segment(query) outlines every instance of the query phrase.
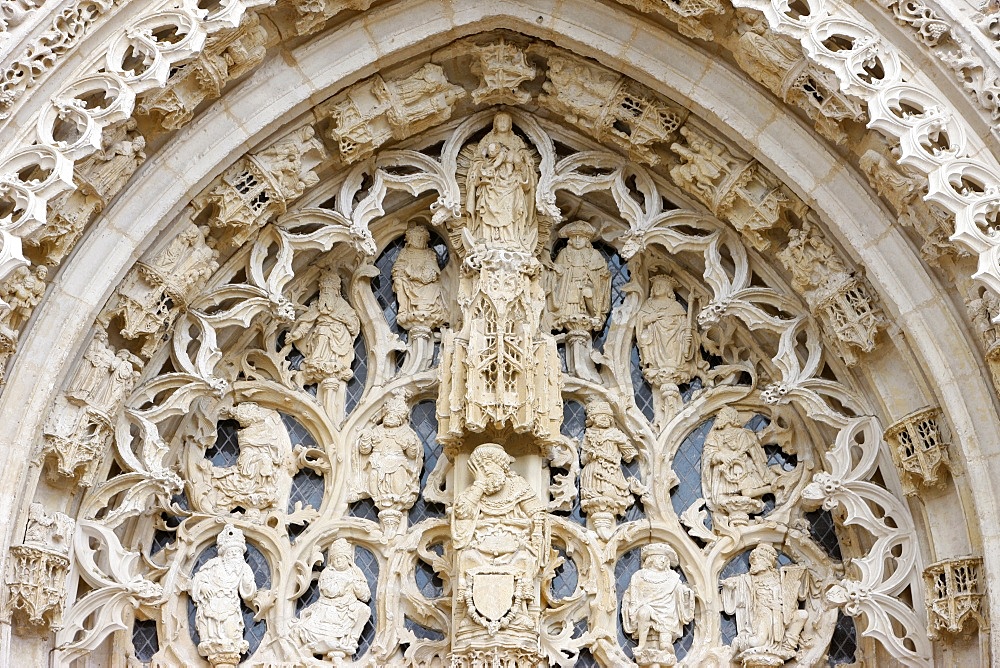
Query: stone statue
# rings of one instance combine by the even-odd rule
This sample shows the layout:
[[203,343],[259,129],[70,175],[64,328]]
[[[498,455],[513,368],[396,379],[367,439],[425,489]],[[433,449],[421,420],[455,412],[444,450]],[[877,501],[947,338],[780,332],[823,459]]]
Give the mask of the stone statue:
[[209,460],[201,460],[200,467],[211,475],[212,490],[210,505],[220,511],[230,511],[237,507],[244,508],[248,518],[255,519],[267,511],[285,511],[291,486],[291,479],[296,469],[290,439],[278,412],[251,402],[242,402],[228,411],[228,415],[239,422],[240,428],[238,432],[239,452],[235,466],[214,468]]
[[287,339],[296,345],[306,358],[301,367],[302,380],[304,384],[319,383],[331,377],[345,382],[353,376],[351,368],[355,356],[354,343],[360,331],[360,321],[355,311],[341,295],[341,279],[334,270],[326,270],[319,280],[319,297],[297,320]]
[[672,143],[671,148],[681,159],[681,163],[670,169],[670,175],[676,184],[695,195],[708,205],[714,208],[719,188],[723,181],[731,172],[731,157],[722,145],[685,127],[680,127],[680,133],[686,141],[686,145],[678,142]]
[[643,492],[637,481],[627,479],[622,470],[622,461],[629,462],[637,455],[637,451],[625,433],[616,426],[611,406],[606,401],[593,401],[587,407],[587,426],[581,451],[582,471],[580,477],[581,509],[588,514],[597,533],[605,540],[609,539],[614,527],[615,518],[621,516],[634,503],[633,494]]
[[695,607],[695,592],[683,582],[677,571],[673,570],[678,564],[678,557],[673,548],[665,544],[651,544],[642,548],[642,568],[634,573],[624,594],[621,606],[622,628],[639,642],[633,654],[639,667],[675,665],[676,661],[673,644],[683,633],[683,627],[694,619]]
[[298,619],[292,621],[290,631],[292,637],[310,657],[319,653],[335,665],[341,665],[349,660],[357,650],[360,636],[371,614],[368,604],[371,593],[366,577],[354,561],[353,549],[346,539],[338,538],[329,550],[327,564],[320,574],[318,582],[320,598],[304,609]]
[[591,225],[583,221],[576,221],[562,228],[559,235],[568,238],[568,245],[559,252],[554,262],[555,284],[551,296],[555,327],[572,332],[576,331],[589,332],[600,331],[605,322],[611,301],[611,275],[604,257],[591,243],[597,231]]
[[108,416],[113,415],[132,389],[140,374],[143,364],[142,360],[129,351],[124,349],[115,352],[109,345],[106,331],[102,328],[98,328],[84,356],[84,360],[66,395],[77,405],[86,405]]
[[428,229],[419,224],[411,223],[406,232],[406,243],[391,269],[393,286],[398,302],[397,324],[416,335],[416,330],[422,330],[427,333],[443,325],[447,320],[440,278],[441,271],[438,265],[436,252],[428,247],[429,235]]
[[200,640],[198,647],[199,653],[207,658],[213,667],[234,667],[240,662],[240,655],[249,649],[249,643],[243,638],[244,624],[240,600],[250,602],[257,595],[257,586],[253,572],[245,560],[246,545],[243,531],[228,523],[217,537],[218,556],[211,559],[193,576],[190,587],[190,596],[196,607],[195,623]]
[[527,609],[537,598],[540,561],[548,545],[544,505],[525,479],[510,468],[513,460],[499,444],[485,443],[476,447],[469,457],[468,465],[474,479],[471,485],[459,494],[453,509],[453,544],[458,553],[459,591],[471,619],[494,636],[500,628],[534,629],[534,622]]
[[401,520],[402,512],[410,508],[418,497],[420,477],[423,460],[423,449],[416,433],[410,425],[406,391],[401,389],[393,392],[385,406],[381,424],[375,425],[360,435],[358,449],[363,457],[367,492],[377,506],[385,537],[394,536]]
[[215,247],[214,239],[210,235],[210,228],[188,222],[182,229],[181,233],[174,237],[164,250],[147,264],[139,264],[144,278],[152,285],[163,287],[176,305],[186,304],[191,295],[218,269],[219,252]]
[[675,290],[676,285],[669,276],[660,274],[651,278],[650,294],[636,315],[635,324],[636,339],[641,359],[643,375],[657,394],[657,423],[662,425],[680,411],[683,405],[678,385],[689,381],[696,376],[703,377],[708,367],[700,355],[700,338],[694,323],[693,304],[689,304],[689,310],[685,310],[676,299]]
[[510,114],[499,112],[494,118],[493,127],[478,144],[469,167],[466,186],[466,209],[471,222],[469,226],[476,241],[495,248],[533,252],[537,239],[537,231],[534,220],[537,177],[534,159],[521,138],[513,132]]
[[724,407],[718,414],[704,444],[702,470],[704,492],[707,497],[707,505],[716,524],[727,525],[747,524],[750,514],[760,513],[765,505],[760,497],[773,492],[773,483],[778,475],[768,467],[766,455],[755,432],[742,426],[737,411],[730,407]]
[[760,544],[750,553],[750,572],[721,580],[723,608],[729,614],[735,613],[738,634],[732,643],[736,659],[746,668],[762,668],[766,666],[781,666],[787,660],[795,656],[808,613],[799,609],[799,600],[805,596],[808,583],[805,568],[800,566],[777,567],[778,552],[770,544]]

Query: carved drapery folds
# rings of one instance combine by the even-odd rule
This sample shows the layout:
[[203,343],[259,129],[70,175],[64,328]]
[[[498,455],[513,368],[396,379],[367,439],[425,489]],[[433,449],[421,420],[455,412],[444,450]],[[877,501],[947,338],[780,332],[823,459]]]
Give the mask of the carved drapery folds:
[[[820,325],[834,313],[825,300],[856,278],[832,252],[808,264],[789,249],[783,252],[792,281],[818,317],[811,316],[775,271],[758,271],[751,223],[736,232],[716,218],[670,204],[666,174],[690,186],[711,210],[734,151],[696,146],[697,129],[656,99],[631,116],[654,128],[612,138],[600,114],[581,124],[588,140],[519,108],[481,109],[428,140],[412,136],[445,120],[465,92],[436,64],[405,77],[369,79],[338,95],[315,127],[339,143],[340,156],[325,157],[308,125],[236,162],[178,217],[173,236],[144,258],[133,274],[152,294],[134,318],[113,297],[101,319],[149,323],[110,343],[101,329],[52,415],[91,410],[105,415],[97,454],[109,450],[81,503],[86,522],[129,537],[122,552],[145,558],[118,580],[92,578],[90,591],[115,591],[124,614],[153,622],[163,664],[311,665],[318,662],[469,666],[571,666],[589,656],[602,665],[779,665],[790,658],[814,666],[832,649],[840,615],[861,615],[895,659],[926,665],[929,652],[920,617],[904,603],[888,609],[858,590],[896,598],[921,577],[914,545],[889,528],[911,531],[904,506],[869,479],[893,475],[877,463],[881,432],[830,369]],[[481,104],[536,95],[544,68],[551,99],[564,95],[552,62],[574,57],[501,41],[477,56]],[[763,210],[760,237],[776,244],[798,216],[791,198],[767,210],[766,193],[788,191],[768,174],[761,188],[725,185],[730,222],[754,205]],[[666,157],[659,175],[622,157],[671,145],[708,154],[719,173],[682,170],[697,161]],[[60,637],[60,656],[81,656],[100,633]],[[616,78],[602,113],[614,114],[637,89]],[[94,609],[84,595],[66,605],[67,619],[82,629]],[[869,532],[871,540],[838,543],[835,531]],[[379,141],[352,143],[365,126],[382,128]],[[844,566],[844,556],[867,561],[860,580]],[[376,148],[405,134],[410,148]],[[50,471],[69,449],[52,445]],[[898,557],[899,569],[887,574],[884,555]],[[597,136],[619,152],[593,150]],[[126,597],[138,581],[149,595]],[[872,554],[842,554],[863,543]],[[322,206],[296,206],[300,194]],[[339,113],[368,119],[352,126]]]
[[434,126],[450,118],[455,102],[465,96],[465,90],[450,83],[439,65],[427,64],[409,76],[386,80],[378,75],[349,89],[319,109],[322,115],[329,118],[329,136],[337,144],[341,159],[346,163],[355,163],[365,158],[390,139],[401,139]]
[[539,103],[554,113],[562,115],[568,122],[579,127],[599,141],[607,141],[626,151],[630,158],[649,164],[655,164],[660,160],[651,147],[669,141],[687,116],[686,111],[671,102],[663,100],[650,91],[620,75],[590,62],[563,52],[555,52],[543,48],[538,50],[548,56],[547,80],[543,85],[544,94],[538,97]]

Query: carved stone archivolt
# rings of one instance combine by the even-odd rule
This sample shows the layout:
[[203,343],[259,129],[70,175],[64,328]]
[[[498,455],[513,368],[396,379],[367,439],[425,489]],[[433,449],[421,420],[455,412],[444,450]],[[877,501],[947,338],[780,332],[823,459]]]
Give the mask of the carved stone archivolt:
[[[144,258],[105,309],[92,344],[52,410],[45,446],[50,474],[86,479],[79,521],[89,549],[115,555],[85,562],[83,595],[31,604],[63,614],[77,634],[59,637],[58,657],[82,656],[137,619],[152,622],[160,649],[140,661],[164,665],[442,665],[465,666],[676,665],[817,665],[846,640],[848,627],[898,662],[926,666],[931,659],[922,611],[882,602],[921,590],[921,571],[908,508],[876,482],[895,479],[879,458],[885,432],[839,372],[875,347],[881,321],[873,289],[807,219],[805,205],[763,167],[708,136],[677,106],[579,56],[499,40],[478,44],[472,103],[484,106],[423,137],[471,102],[437,62],[401,76],[376,75],[336,95],[312,120],[238,160],[194,198],[176,223],[177,234]],[[115,615],[88,626],[95,590],[116,601]],[[786,271],[769,270],[757,250],[771,248]],[[296,16],[309,25],[330,13],[325,5]],[[697,211],[674,204],[679,189],[701,202]],[[552,120],[579,125],[585,139]],[[683,2],[689,16],[712,13]],[[535,101],[538,115],[512,105]],[[594,138],[618,151],[594,150]]]
[[[851,396],[814,377],[831,351],[801,300],[836,291],[850,271],[829,245],[794,236],[785,251],[793,286],[750,284],[752,258],[739,234],[701,213],[668,209],[652,175],[612,155],[583,151],[558,167],[545,123],[518,108],[475,113],[456,126],[435,157],[400,148],[346,174],[335,208],[287,208],[278,222],[236,200],[205,207],[228,188],[226,174],[184,213],[178,235],[140,263],[136,277],[155,293],[159,311],[142,337],[112,341],[101,328],[50,418],[53,425],[91,419],[95,446],[70,428],[52,427],[50,470],[86,479],[81,550],[102,549],[119,556],[87,565],[97,591],[116,592],[116,614],[154,621],[160,664],[281,665],[345,664],[495,666],[728,664],[760,666],[819,663],[850,618],[865,613],[867,634],[898,625],[911,631],[884,651],[917,664],[928,652],[917,612],[850,595],[919,582],[919,570],[884,571],[883,561],[894,537],[910,516],[872,482],[882,435],[874,419],[842,413]],[[287,174],[300,173],[315,134],[300,130],[253,155],[289,155]],[[59,656],[80,656],[112,633],[112,622],[60,638]],[[67,629],[83,629],[93,608],[88,596],[44,604],[63,613]],[[581,193],[605,192],[613,208],[585,214]],[[115,529],[155,517],[123,544]],[[825,251],[818,262],[799,258],[794,242]],[[125,320],[120,295],[109,302],[105,321]],[[425,177],[439,195],[434,203],[409,184]],[[389,192],[413,198],[397,211],[383,208]],[[111,446],[119,468],[88,461]],[[857,575],[843,565],[844,552],[868,565]],[[849,551],[863,532],[871,554]],[[353,175],[373,169],[374,189]],[[783,224],[767,231],[775,243],[787,233]]]

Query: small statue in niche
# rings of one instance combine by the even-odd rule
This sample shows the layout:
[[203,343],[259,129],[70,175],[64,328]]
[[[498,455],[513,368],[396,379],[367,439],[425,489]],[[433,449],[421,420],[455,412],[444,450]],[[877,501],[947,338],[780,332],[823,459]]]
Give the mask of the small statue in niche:
[[673,548],[665,544],[651,544],[642,548],[642,568],[634,573],[624,594],[621,606],[622,628],[639,642],[634,653],[637,664],[641,667],[673,666],[677,663],[673,644],[683,633],[683,627],[694,619],[695,607],[695,592],[683,582],[675,569],[678,565],[678,557]]
[[98,328],[84,356],[84,360],[66,396],[79,405],[87,405],[104,414],[110,415],[114,413],[138,380],[143,364],[142,360],[129,351],[124,349],[115,352],[108,342],[107,332],[102,328]]
[[557,329],[565,329],[570,332],[587,332],[600,331],[606,319],[611,299],[611,275],[604,257],[591,243],[597,232],[592,225],[583,221],[576,221],[562,228],[560,236],[568,238],[568,245],[559,252],[554,263],[555,281],[551,306],[554,316],[554,324]]
[[358,449],[364,460],[366,490],[379,510],[379,519],[382,524],[384,541],[395,535],[401,522],[402,513],[410,508],[418,497],[423,455],[423,449],[417,434],[410,425],[406,390],[398,389],[392,393],[385,406],[381,423],[375,425],[360,435]]
[[353,548],[347,540],[340,538],[334,542],[329,551],[327,564],[320,574],[318,582],[320,598],[302,611],[299,618],[291,622],[290,635],[310,657],[316,654],[324,655],[324,659],[338,665],[349,660],[357,650],[361,634],[371,615],[368,604],[371,593],[366,577],[354,561]]
[[643,375],[653,388],[655,393],[656,424],[662,426],[682,409],[683,402],[678,386],[696,377],[704,378],[707,371],[707,364],[700,356],[700,338],[694,322],[694,305],[689,303],[687,311],[677,300],[675,292],[676,284],[669,276],[661,274],[652,277],[649,296],[636,314],[635,325],[636,339],[640,355]]
[[295,344],[305,357],[299,372],[300,381],[303,385],[318,384],[317,397],[331,419],[338,421],[343,418],[346,395],[346,384],[353,376],[352,364],[355,358],[354,343],[360,332],[360,320],[356,312],[341,294],[341,279],[335,270],[325,269],[319,279],[319,297],[297,319],[287,338],[288,342]]
[[540,560],[548,554],[543,550],[549,545],[544,505],[525,478],[510,469],[515,460],[497,443],[485,443],[476,447],[470,456],[468,466],[474,477],[473,483],[459,494],[453,509],[453,544],[458,553],[459,574],[458,595],[465,603],[469,616],[494,636],[500,628],[531,629],[535,625],[527,608],[535,600],[539,582]]
[[494,118],[493,127],[477,145],[468,170],[466,188],[466,209],[471,221],[470,227],[475,241],[491,247],[528,252],[533,252],[537,239],[537,231],[534,220],[537,177],[534,158],[521,138],[513,132],[511,115],[501,111]]
[[240,601],[252,602],[257,594],[257,587],[252,569],[245,561],[246,544],[244,532],[228,523],[217,537],[218,556],[211,559],[193,576],[190,587],[191,598],[196,607],[195,623],[200,639],[198,646],[199,653],[207,658],[213,667],[235,667],[240,661],[240,655],[248,651],[249,643],[243,638],[244,624]]
[[589,516],[596,531],[602,539],[608,540],[613,532],[615,518],[623,515],[634,502],[633,495],[643,493],[642,486],[635,480],[627,479],[622,470],[622,461],[631,462],[638,452],[625,433],[616,426],[613,411],[606,401],[592,401],[587,408],[587,426],[581,451],[582,470],[580,477],[581,509]]
[[755,431],[742,426],[738,412],[733,408],[727,406],[720,410],[704,444],[702,469],[703,487],[707,497],[707,507],[712,512],[713,522],[723,526],[735,526],[748,524],[750,514],[761,513],[765,504],[761,497],[774,492],[773,484],[778,476],[767,464],[767,456]]
[[341,295],[341,278],[334,270],[325,270],[319,280],[319,297],[297,320],[288,337],[296,345],[306,358],[302,365],[302,376],[304,384],[319,383],[331,377],[343,381],[350,380],[353,374],[351,368],[354,358],[354,343],[360,331],[360,321],[355,311]]
[[808,615],[806,610],[799,609],[799,603],[808,593],[808,576],[803,566],[777,567],[778,552],[770,544],[760,544],[751,552],[749,572],[721,580],[723,609],[730,614],[735,614],[738,633],[732,644],[736,659],[746,668],[778,666],[795,656]]
[[435,251],[428,247],[430,235],[426,227],[411,222],[406,231],[406,243],[395,262],[391,272],[394,291],[399,305],[397,319],[397,323],[412,334],[417,334],[419,330],[427,333],[445,324],[447,319],[440,279],[441,272]]
[[211,476],[211,506],[220,511],[230,511],[238,506],[244,508],[249,519],[259,519],[264,511],[285,511],[293,477],[296,470],[296,461],[288,434],[277,412],[252,402],[242,402],[228,411],[228,415],[240,423],[238,434],[239,452],[235,466],[214,468],[208,460],[202,460],[199,466]]

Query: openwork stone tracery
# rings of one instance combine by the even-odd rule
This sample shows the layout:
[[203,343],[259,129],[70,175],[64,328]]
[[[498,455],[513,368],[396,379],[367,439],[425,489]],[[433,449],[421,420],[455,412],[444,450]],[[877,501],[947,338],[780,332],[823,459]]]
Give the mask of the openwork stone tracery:
[[[883,600],[921,591],[914,544],[893,530],[910,522],[906,509],[872,482],[882,431],[849,387],[816,374],[846,354],[840,336],[821,338],[808,292],[849,274],[840,258],[820,265],[817,285],[750,285],[755,256],[736,233],[704,213],[664,206],[677,193],[665,178],[610,152],[554,145],[554,122],[514,108],[486,108],[454,124],[440,148],[385,150],[323,186],[302,155],[324,156],[309,125],[254,154],[278,157],[299,188],[321,185],[311,206],[292,207],[293,191],[268,213],[224,196],[236,182],[230,169],[191,206],[185,234],[144,267],[170,266],[182,241],[222,265],[213,275],[185,279],[183,301],[165,302],[166,282],[146,281],[155,296],[138,308],[151,325],[111,343],[102,329],[129,319],[129,291],[117,294],[59,414],[118,403],[100,438],[113,438],[118,474],[91,486],[80,525],[111,558],[86,562],[79,572],[115,601],[115,615],[155,620],[160,650],[154,660],[172,664],[308,665],[320,661],[425,665],[670,665],[676,661],[761,666],[822,662],[843,615],[865,614],[869,633],[899,660],[921,665],[930,654],[914,609]],[[87,594],[68,606],[68,633],[60,635],[60,657],[75,657],[105,640],[114,625],[88,623]],[[845,569],[837,540],[819,541],[815,524],[834,510],[856,547],[854,571]],[[159,519],[155,536],[134,521],[149,507]],[[768,233],[784,249],[796,238],[779,226]],[[113,529],[133,527],[124,545]],[[268,169],[254,157],[236,165]],[[154,568],[139,566],[139,554],[148,553]],[[436,89],[420,93],[451,105]]]

